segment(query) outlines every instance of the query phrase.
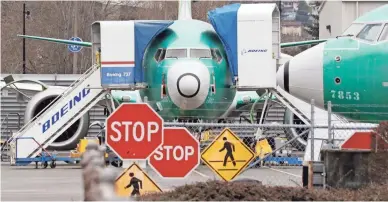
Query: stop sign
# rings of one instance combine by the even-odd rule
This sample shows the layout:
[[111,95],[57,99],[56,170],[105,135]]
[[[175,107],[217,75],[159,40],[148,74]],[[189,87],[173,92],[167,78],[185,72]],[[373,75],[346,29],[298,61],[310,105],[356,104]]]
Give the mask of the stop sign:
[[183,178],[187,176],[199,165],[200,161],[200,154],[199,150],[200,145],[197,139],[194,138],[186,128],[182,128],[164,128],[164,143],[151,155],[149,160],[150,166],[154,168],[159,175],[164,178]]
[[163,142],[163,120],[148,104],[142,103],[122,103],[106,120],[106,144],[123,160],[146,160]]

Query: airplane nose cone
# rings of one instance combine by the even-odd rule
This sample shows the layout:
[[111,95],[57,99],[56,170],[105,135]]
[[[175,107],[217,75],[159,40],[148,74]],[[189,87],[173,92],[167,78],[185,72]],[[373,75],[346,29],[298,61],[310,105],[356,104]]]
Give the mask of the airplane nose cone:
[[321,43],[297,55],[288,61],[278,69],[277,74],[277,83],[279,86],[281,88],[292,95],[306,102],[310,103],[313,98],[318,106],[323,106],[324,102],[323,93],[323,65],[324,43]]
[[182,109],[186,110],[190,110],[195,109],[201,106],[205,101],[208,95],[210,84],[210,74],[208,69],[205,65],[198,61],[180,61],[178,60],[171,66],[167,74],[167,87],[168,93],[173,103]]
[[200,80],[197,75],[196,75],[192,73],[184,73],[178,78],[177,83],[177,89],[179,94],[183,97],[187,98],[191,98],[197,95],[200,89]]

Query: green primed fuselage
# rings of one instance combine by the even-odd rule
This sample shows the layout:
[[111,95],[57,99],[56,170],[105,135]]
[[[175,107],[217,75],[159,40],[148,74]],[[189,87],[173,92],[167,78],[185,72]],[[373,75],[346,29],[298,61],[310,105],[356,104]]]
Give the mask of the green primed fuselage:
[[[232,82],[224,49],[220,40],[210,24],[197,20],[177,20],[171,26],[156,37],[147,49],[143,61],[143,65],[145,69],[145,75],[148,82],[148,88],[144,90],[139,90],[141,98],[147,97],[150,104],[155,108],[157,102],[162,105],[163,110],[157,112],[165,119],[188,118],[212,119],[217,118],[223,114],[230,106],[235,96],[236,92],[235,88],[231,88]],[[165,84],[169,68],[178,60],[194,60],[199,61],[204,64],[209,69],[210,75],[214,75],[215,83],[215,93],[211,93],[210,87],[209,92],[205,101],[200,107],[190,110],[185,110],[175,105],[172,101],[170,96],[161,97],[162,88],[162,84]],[[178,49],[182,48],[189,49],[212,49],[217,48],[222,56],[222,60],[218,62],[210,58],[191,58],[190,56],[181,58],[165,58],[164,60],[157,62],[154,57],[158,49]],[[169,95],[168,89],[165,88],[166,94]]]
[[[378,122],[384,120],[388,120],[388,52],[388,4],[371,11],[363,15],[354,21],[352,27],[362,26],[352,33],[353,37],[343,37],[336,39],[328,40],[325,45],[324,56],[324,67],[323,71],[324,77],[324,98],[325,102],[330,101],[335,105],[332,108],[333,112],[338,112],[348,118],[359,121]],[[340,78],[340,83],[335,83],[335,78]],[[339,61],[334,61],[337,56],[341,57]]]
[[[388,41],[370,43],[347,37],[327,41],[325,45],[324,56],[324,67],[323,72],[324,80],[324,102],[331,101],[333,105],[332,110],[341,114],[348,118],[355,120],[366,120],[371,121],[388,120],[388,107],[383,105],[388,105]],[[334,59],[337,57],[340,56],[340,61]]]
[[330,39],[297,55],[284,65],[284,80],[281,71],[278,72],[278,77],[284,85],[284,89],[296,97],[308,102],[312,99],[316,100],[318,106],[327,109],[327,103],[330,101],[332,105],[331,111],[353,121],[378,122],[384,120],[388,120],[388,58],[388,4],[387,4],[364,14],[353,22],[345,31],[342,36]]

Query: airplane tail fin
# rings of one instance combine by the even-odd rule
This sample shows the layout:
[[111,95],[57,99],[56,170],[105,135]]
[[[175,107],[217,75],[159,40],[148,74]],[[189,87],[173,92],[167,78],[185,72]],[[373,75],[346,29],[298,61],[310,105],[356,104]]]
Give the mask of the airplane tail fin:
[[17,35],[17,36],[25,38],[29,38],[31,39],[47,41],[57,43],[65,44],[70,45],[74,45],[86,47],[91,47],[92,45],[92,43],[88,42],[84,42],[68,40],[58,39],[54,38],[40,37],[36,36],[22,35]]
[[188,20],[192,19],[192,11],[191,6],[192,0],[179,0],[178,16],[178,20]]

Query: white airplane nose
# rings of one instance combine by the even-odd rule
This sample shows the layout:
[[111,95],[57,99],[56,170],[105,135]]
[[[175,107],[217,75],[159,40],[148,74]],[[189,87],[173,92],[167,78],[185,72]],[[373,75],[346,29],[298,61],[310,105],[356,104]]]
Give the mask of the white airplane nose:
[[184,73],[178,78],[177,83],[177,89],[179,93],[182,97],[189,98],[191,98],[197,95],[200,89],[200,81],[197,75],[196,75],[192,73]]
[[278,69],[277,74],[277,84],[284,90],[294,96],[306,102],[310,103],[311,99],[314,99],[317,106],[323,106],[324,102],[323,91],[323,64],[324,46],[324,42],[315,46],[300,53],[288,61]]
[[180,61],[178,60],[171,66],[167,74],[167,87],[168,93],[173,103],[182,109],[186,110],[190,110],[195,109],[201,106],[205,101],[207,97],[209,92],[210,82],[210,74],[208,69],[205,65],[198,61],[194,61],[186,60]]

